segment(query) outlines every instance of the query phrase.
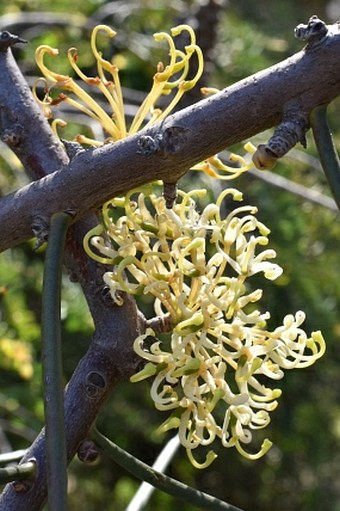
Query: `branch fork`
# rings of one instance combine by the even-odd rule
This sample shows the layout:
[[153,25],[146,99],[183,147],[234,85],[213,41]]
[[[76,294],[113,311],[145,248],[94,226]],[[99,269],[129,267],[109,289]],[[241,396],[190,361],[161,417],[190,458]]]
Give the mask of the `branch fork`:
[[[2,227],[0,251],[31,238],[32,214],[34,210],[33,229],[40,240],[45,240],[48,234],[50,217],[54,213],[72,207],[81,220],[72,225],[67,241],[65,259],[66,265],[82,286],[94,318],[95,330],[89,349],[77,367],[67,387],[65,395],[65,419],[67,435],[67,461],[70,461],[88,434],[103,404],[118,381],[134,372],[139,362],[132,350],[132,343],[145,327],[132,297],[127,295],[121,307],[103,307],[102,300],[94,290],[101,288],[104,269],[99,270],[97,264],[85,257],[82,247],[82,238],[97,222],[95,215],[88,214],[113,196],[150,181],[160,179],[167,183],[174,183],[194,164],[230,146],[273,126],[278,126],[265,151],[275,162],[291,144],[304,143],[304,135],[308,125],[304,112],[310,113],[317,105],[328,103],[340,94],[340,47],[339,24],[328,26],[313,16],[307,25],[299,25],[294,33],[308,44],[303,51],[278,64],[172,115],[163,126],[146,130],[123,141],[93,150],[78,152],[79,147],[66,149],[55,137],[35,102],[12,56],[11,47],[25,40],[8,32],[0,32],[0,105],[4,105],[19,119],[24,129],[19,144],[11,143],[17,139],[9,136],[7,141],[35,182],[0,200],[0,220]],[[9,511],[23,511],[40,508],[46,497],[45,432],[42,431],[23,460],[36,458],[39,471],[39,480],[34,480],[30,491],[19,497],[12,485],[8,485],[0,499],[0,508]],[[286,117],[287,107],[293,100],[300,101],[295,115]],[[156,322],[152,325],[161,330],[168,327]],[[86,391],[86,383],[91,386],[90,397]],[[0,127],[6,139],[5,126]]]

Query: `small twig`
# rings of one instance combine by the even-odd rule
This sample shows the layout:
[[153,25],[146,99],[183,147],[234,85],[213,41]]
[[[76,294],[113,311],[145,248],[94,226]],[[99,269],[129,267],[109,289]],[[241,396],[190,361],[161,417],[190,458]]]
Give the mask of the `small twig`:
[[0,51],[5,51],[9,48],[19,43],[27,43],[27,41],[23,39],[16,35],[9,33],[11,32],[5,31],[1,31],[0,34]]
[[8,483],[14,481],[21,481],[31,479],[35,476],[36,470],[36,465],[33,461],[29,461],[20,465],[11,466],[3,468],[0,468],[0,484]]
[[330,197],[312,188],[307,187],[299,183],[293,181],[273,172],[269,171],[264,172],[256,169],[251,169],[246,172],[255,177],[255,178],[267,183],[271,186],[278,188],[303,199],[304,200],[323,207],[335,212],[339,212],[337,206],[332,197]]
[[330,188],[338,207],[340,210],[340,162],[329,128],[327,120],[327,105],[320,105],[311,112],[310,120],[313,134],[316,145],[319,155],[321,164],[330,186]]
[[253,161],[256,167],[261,170],[273,168],[279,158],[281,158],[285,155],[299,142],[301,143],[303,147],[306,147],[306,141],[305,134],[308,128],[308,120],[305,114],[301,113],[297,110],[286,111],[281,122],[275,129],[274,133],[266,144],[260,144],[253,156]]
[[190,487],[155,470],[150,466],[139,460],[119,447],[103,435],[95,428],[92,430],[92,439],[118,464],[127,470],[136,477],[151,484],[157,488],[167,493],[183,500],[202,509],[206,509],[216,511],[242,511],[241,509],[220,500],[212,496]]
[[44,279],[42,305],[42,345],[43,355],[42,360],[46,430],[46,450],[49,511],[63,511],[67,509],[67,463],[64,418],[64,403],[60,325],[60,302],[63,255],[67,229],[72,217],[69,214],[61,212],[53,215],[51,219],[49,239],[44,270]]

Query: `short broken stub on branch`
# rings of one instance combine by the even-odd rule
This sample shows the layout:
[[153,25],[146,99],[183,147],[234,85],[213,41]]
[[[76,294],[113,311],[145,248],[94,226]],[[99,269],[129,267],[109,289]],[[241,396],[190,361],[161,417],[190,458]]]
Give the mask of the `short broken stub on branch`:
[[5,51],[10,47],[11,47],[19,43],[27,43],[27,41],[23,39],[18,36],[11,33],[7,31],[0,31],[0,51]]
[[282,121],[275,130],[273,135],[270,139],[267,144],[260,144],[253,156],[253,161],[256,167],[261,170],[270,169],[274,167],[278,159],[287,154],[299,141],[305,149],[306,145],[306,139],[305,135],[308,129],[309,129],[308,116],[299,112],[295,112],[293,111],[286,115]]
[[[278,126],[267,144],[260,144],[253,156],[253,162],[258,169],[271,169],[276,163],[278,159],[282,157],[299,142],[306,148],[306,141],[305,134],[309,128],[309,122],[308,117],[311,112],[305,112],[300,109],[297,100],[296,104],[287,106],[282,122]],[[339,35],[340,21],[332,25],[328,25],[314,14],[309,20],[307,24],[299,24],[294,31],[295,37],[307,43],[304,51],[310,51],[314,49],[324,41],[326,37],[330,37]]]
[[[325,22],[321,20],[314,14],[309,20],[308,24],[300,24],[296,27],[294,31],[295,37],[307,43],[310,48],[317,43],[321,42],[326,35],[330,32],[334,32],[334,25],[327,26]],[[338,21],[335,25],[336,25],[338,29],[339,23]]]

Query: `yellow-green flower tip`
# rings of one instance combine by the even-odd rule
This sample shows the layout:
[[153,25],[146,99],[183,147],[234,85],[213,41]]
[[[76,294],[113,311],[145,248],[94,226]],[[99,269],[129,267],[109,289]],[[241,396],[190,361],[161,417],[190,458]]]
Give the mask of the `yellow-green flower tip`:
[[326,344],[323,336],[321,332],[322,331],[316,331],[311,333],[311,339],[308,340],[307,345],[309,347],[315,346],[315,344],[319,345],[320,347],[318,354],[318,358],[320,358],[325,353],[326,349]]
[[258,460],[266,454],[272,446],[273,444],[269,439],[265,439],[261,446],[261,448],[257,453],[253,454],[249,453],[243,449],[238,441],[236,443],[236,448],[241,455],[247,459],[254,461]]
[[115,37],[117,34],[117,32],[110,27],[106,25],[102,24],[95,26],[93,32],[96,36],[99,31],[104,32],[111,38]]
[[172,429],[178,429],[178,428],[180,424],[180,418],[175,416],[171,416],[162,424],[157,428],[156,434],[160,435],[163,434]]
[[177,324],[174,330],[179,334],[182,335],[186,335],[189,333],[193,333],[197,331],[203,326],[204,322],[204,318],[202,313],[201,312],[197,312],[190,318],[186,320],[184,320]]
[[198,462],[194,457],[191,449],[187,449],[186,451],[189,459],[193,466],[198,469],[204,469],[210,466],[213,462],[218,456],[215,452],[211,450],[207,453],[205,461],[201,463]]
[[142,370],[135,374],[130,377],[130,381],[133,383],[138,382],[155,375],[157,371],[157,365],[154,364],[150,362],[148,362],[144,367]]
[[200,368],[200,360],[193,358],[191,358],[185,365],[179,368],[172,373],[173,378],[174,377],[178,377],[182,376],[196,373]]

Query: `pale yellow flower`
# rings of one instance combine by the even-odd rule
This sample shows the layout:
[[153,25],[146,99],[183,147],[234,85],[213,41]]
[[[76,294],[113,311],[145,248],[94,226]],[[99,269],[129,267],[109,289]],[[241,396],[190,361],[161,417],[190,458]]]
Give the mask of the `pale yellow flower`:
[[[79,143],[95,147],[122,139],[150,125],[163,120],[172,112],[184,94],[195,86],[202,75],[204,64],[202,51],[196,43],[195,33],[189,25],[180,25],[171,29],[171,35],[164,32],[153,34],[157,42],[165,41],[169,49],[169,63],[166,65],[160,62],[154,75],[151,89],[137,111],[130,125],[128,125],[118,67],[113,63],[103,58],[102,54],[97,47],[97,39],[99,31],[111,38],[115,37],[117,32],[105,25],[98,25],[93,30],[91,37],[91,49],[97,64],[97,75],[93,77],[86,76],[77,65],[78,53],[77,48],[70,48],[67,55],[68,60],[78,80],[55,72],[46,65],[45,56],[57,57],[60,51],[47,45],[41,45],[36,50],[36,62],[43,75],[37,82],[33,89],[33,94],[42,107],[46,117],[51,118],[54,107],[63,102],[99,123],[106,134],[105,140],[97,140],[79,133],[74,139]],[[232,153],[229,159],[236,164],[232,166],[224,164],[219,156],[215,155],[196,165],[191,169],[202,171],[211,177],[227,180],[235,178],[254,166],[252,160]],[[173,39],[186,31],[191,42],[182,50],[177,48]],[[101,91],[108,108],[104,108],[91,96],[91,89]],[[197,69],[192,79],[187,79],[190,70],[191,58],[196,55],[197,61]],[[58,136],[57,129],[66,125],[65,120],[55,119],[52,123],[52,128]],[[37,84],[42,81],[44,85],[45,95],[41,101],[37,92]],[[163,110],[157,105],[162,96],[169,96],[169,102]],[[248,156],[257,149],[249,142],[245,146]],[[62,91],[54,100],[51,95],[53,90]],[[87,85],[86,89],[80,85],[81,81]],[[202,89],[203,94],[208,89]]]
[[[192,28],[187,25],[179,25],[171,30],[171,35],[164,32],[153,34],[156,41],[164,41],[168,44],[170,60],[167,66],[160,62],[157,71],[154,76],[151,90],[139,108],[129,127],[127,124],[122,89],[119,76],[119,69],[115,64],[103,58],[102,54],[97,47],[97,37],[99,32],[104,32],[108,37],[112,38],[116,36],[116,31],[105,25],[98,25],[93,30],[91,38],[91,49],[97,64],[97,76],[89,77],[82,72],[77,63],[78,53],[76,48],[70,48],[67,55],[71,67],[79,79],[89,87],[100,91],[107,102],[107,111],[103,109],[83,87],[71,76],[59,74],[50,69],[45,63],[45,56],[57,57],[59,51],[46,45],[39,46],[36,51],[36,62],[44,77],[45,97],[39,101],[35,86],[34,93],[36,98],[43,107],[46,117],[53,115],[51,108],[61,102],[65,102],[98,122],[103,128],[108,138],[105,142],[114,142],[136,132],[149,124],[164,119],[173,109],[185,93],[196,85],[203,71],[203,57],[201,49],[196,43],[196,37]],[[188,33],[190,43],[182,50],[176,48],[173,37],[180,35],[184,31]],[[191,58],[196,54],[198,64],[196,73],[192,79],[187,78],[190,70]],[[161,96],[172,94],[168,105],[162,111],[157,105]],[[80,135],[77,140],[97,147],[98,141]],[[50,92],[54,89],[63,91],[56,99],[52,99]]]
[[[247,458],[257,459],[270,449],[271,442],[266,439],[258,451],[252,454],[244,448],[252,441],[253,431],[268,426],[270,413],[276,408],[281,391],[264,386],[263,377],[277,381],[283,377],[285,369],[300,368],[313,364],[326,350],[321,332],[314,332],[309,338],[301,327],[306,315],[301,311],[285,317],[282,325],[272,331],[266,326],[270,313],[260,311],[261,289],[251,289],[249,282],[254,275],[261,274],[267,279],[274,280],[281,275],[283,269],[273,261],[276,255],[274,250],[267,248],[269,229],[256,218],[256,207],[241,205],[226,215],[222,214],[224,198],[228,195],[235,201],[242,201],[242,194],[234,188],[225,189],[213,204],[208,204],[200,214],[197,199],[204,197],[205,190],[178,191],[179,199],[172,209],[168,209],[164,198],[156,192],[158,184],[131,191],[124,197],[114,198],[102,207],[103,224],[90,231],[84,238],[85,251],[94,259],[113,268],[103,276],[114,301],[120,306],[123,302],[122,291],[135,295],[149,295],[153,297],[155,315],[167,319],[172,328],[167,341],[157,340],[157,332],[149,328],[134,341],[134,349],[146,363],[144,369],[130,379],[135,382],[152,376],[151,395],[157,409],[171,412],[160,430],[178,429],[180,440],[193,464],[200,468],[208,466],[217,455],[210,450],[202,464],[198,463],[191,452],[199,446],[207,446],[218,440],[226,447],[234,447]],[[37,63],[44,76],[45,96],[41,103],[47,116],[51,116],[53,105],[65,102],[98,122],[107,134],[106,142],[114,142],[138,131],[143,127],[162,120],[171,112],[185,92],[195,86],[203,70],[203,57],[192,29],[184,24],[171,30],[171,35],[163,32],[154,35],[157,41],[165,41],[169,48],[169,64],[159,64],[150,90],[129,126],[127,121],[118,67],[105,59],[97,48],[97,35],[100,30],[110,37],[117,35],[110,27],[99,25],[92,31],[91,48],[97,63],[97,76],[88,78],[77,65],[78,54],[74,47],[69,50],[68,59],[75,73],[88,87],[85,91],[74,78],[53,72],[45,65],[45,55],[56,57],[58,51],[45,45],[38,48],[36,54]],[[236,177],[254,165],[247,154],[244,158],[231,153],[230,160],[236,163],[236,168],[224,164],[217,155],[192,167],[214,178],[229,179]],[[176,48],[174,38],[184,31],[188,32],[190,43],[182,50]],[[87,90],[97,88],[106,100],[108,111],[102,108]],[[79,134],[77,141],[94,146],[105,143]],[[188,80],[192,55],[197,56],[198,66],[195,76]],[[157,105],[162,95],[169,95],[169,103],[162,111]],[[62,91],[56,99],[52,99],[50,92],[53,87]],[[55,130],[65,121],[55,118],[52,125]],[[244,147],[249,154],[256,150],[250,143]]]
[[[229,156],[230,161],[235,163],[236,165],[232,167],[223,163],[219,156],[215,155],[193,166],[190,170],[199,170],[204,172],[211,177],[223,180],[228,180],[237,178],[246,171],[254,167],[253,161],[248,157],[248,162],[245,157],[232,153]],[[249,155],[255,153],[256,149],[254,145],[249,141],[244,147],[248,154]]]
[[[195,462],[191,451],[199,446],[209,445],[218,438],[225,447],[235,447],[243,455],[254,460],[264,454],[272,444],[266,439],[259,451],[253,454],[248,453],[243,446],[252,442],[252,430],[263,428],[270,422],[270,412],[276,408],[280,390],[268,388],[257,379],[260,375],[276,381],[284,376],[284,369],[307,367],[324,354],[325,346],[321,333],[317,332],[308,337],[301,327],[305,317],[303,312],[286,316],[281,326],[272,331],[267,329],[266,322],[270,314],[261,312],[258,307],[262,294],[261,289],[250,290],[248,282],[254,274],[262,273],[266,279],[275,280],[283,271],[272,259],[277,254],[267,247],[269,230],[256,217],[256,208],[249,206],[239,206],[224,217],[221,211],[224,199],[228,194],[236,201],[242,200],[242,194],[235,189],[226,189],[218,198],[215,204],[208,204],[200,214],[194,197],[203,197],[206,191],[196,190],[186,193],[179,190],[179,200],[171,210],[166,208],[164,198],[155,194],[153,185],[132,191],[123,198],[112,199],[103,210],[104,226],[89,233],[85,240],[85,248],[92,258],[114,266],[114,271],[105,273],[105,280],[115,301],[121,304],[121,291],[137,295],[149,294],[153,296],[155,313],[162,316],[170,315],[173,328],[168,344],[157,339],[157,333],[150,328],[135,340],[134,349],[147,363],[142,371],[131,378],[135,382],[152,376],[151,395],[157,409],[173,412],[160,429],[178,428],[181,442],[193,463],[199,467],[206,467],[216,457],[211,450],[203,464]],[[100,235],[104,230],[112,243],[107,244]]]

